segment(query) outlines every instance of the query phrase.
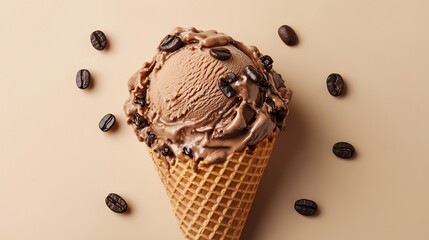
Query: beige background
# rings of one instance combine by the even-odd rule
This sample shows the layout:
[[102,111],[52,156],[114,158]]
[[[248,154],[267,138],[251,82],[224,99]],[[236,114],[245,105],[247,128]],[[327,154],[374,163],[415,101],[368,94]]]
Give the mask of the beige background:
[[[263,180],[243,235],[245,240],[419,239],[429,239],[428,219],[429,209],[428,173],[429,163],[427,155],[429,111],[427,96],[429,88],[429,4],[425,1],[285,1],[204,1],[200,0],[164,1],[42,1],[1,1],[0,12],[0,239],[105,239],[182,239],[164,190],[143,144],[138,142],[130,127],[125,124],[122,104],[128,95],[126,83],[131,74],[152,57],[160,40],[175,26],[195,26],[200,29],[218,29],[245,43],[258,46],[263,53],[271,55],[275,61],[274,68],[283,75],[295,93],[285,133],[281,135]],[[326,76],[332,72],[341,72],[347,84],[347,95],[341,98],[330,97],[325,86]],[[129,214],[117,215],[106,208],[104,198],[110,192],[117,192],[127,200],[131,210]],[[353,143],[357,150],[357,157],[349,162],[332,156],[331,146],[341,140]],[[302,217],[293,208],[294,201],[303,197],[315,200],[321,208],[317,217]],[[277,28],[284,23],[293,26],[300,38],[299,46],[291,48],[283,44],[277,36]],[[95,29],[104,30],[110,42],[110,49],[100,52],[92,48],[88,36]],[[93,88],[82,91],[75,86],[75,74],[81,68],[89,68],[94,80]],[[118,127],[114,132],[104,133],[98,129],[98,120],[109,111],[118,117]]]

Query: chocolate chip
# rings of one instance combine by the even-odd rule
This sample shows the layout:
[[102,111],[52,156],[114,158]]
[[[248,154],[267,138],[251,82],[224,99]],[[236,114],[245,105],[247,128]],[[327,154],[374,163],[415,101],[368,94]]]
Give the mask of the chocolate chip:
[[177,36],[173,35],[167,35],[161,42],[159,46],[160,49],[166,52],[173,52],[178,49],[184,44],[182,40]]
[[344,88],[344,83],[343,79],[341,75],[337,73],[331,73],[327,78],[326,82],[329,93],[333,96],[339,96],[343,94]]
[[105,202],[108,207],[114,212],[118,213],[122,213],[126,211],[128,207],[126,202],[123,198],[118,195],[114,193],[110,193],[105,199]]
[[355,151],[354,147],[350,143],[344,142],[339,142],[335,144],[334,145],[332,151],[338,157],[345,159],[349,159],[353,156]]
[[287,25],[283,25],[278,29],[278,33],[281,39],[286,45],[291,46],[298,44],[298,38],[295,32],[291,27]]
[[253,81],[258,83],[261,87],[266,87],[270,84],[268,82],[260,72],[254,67],[250,65],[249,65],[245,67],[244,71],[245,75]]
[[139,95],[138,93],[135,97],[134,103],[137,104],[142,105],[140,106],[144,106],[145,102],[145,94],[141,93]]
[[300,199],[296,201],[294,205],[295,210],[302,215],[309,216],[316,214],[318,206],[317,206],[316,202],[313,201],[308,199]]
[[167,146],[166,146],[162,148],[161,153],[163,156],[169,156],[171,153],[171,149]]
[[185,146],[184,148],[183,146],[183,153],[188,156],[192,159],[193,159],[193,153],[191,148]]
[[98,50],[102,50],[106,47],[107,43],[107,39],[105,35],[102,31],[98,30],[97,30],[92,33],[91,33],[90,37],[91,43],[94,48]]
[[147,132],[147,140],[146,142],[149,147],[151,147],[151,146],[157,138],[156,135],[151,132]]
[[216,59],[219,60],[224,61],[228,60],[231,56],[231,52],[228,49],[220,47],[218,48],[214,48],[209,51],[211,56]]
[[100,130],[104,131],[102,132],[106,132],[108,131],[112,128],[116,121],[116,119],[114,115],[109,113],[110,114],[107,114],[100,120],[99,125]]
[[136,112],[133,117],[132,122],[136,125],[137,129],[142,129],[148,126],[148,124],[146,120],[145,120],[143,116],[142,116],[137,112]]
[[77,87],[81,89],[85,89],[89,86],[91,77],[90,72],[86,69],[82,69],[78,71],[76,75],[76,81]]
[[234,73],[230,72],[228,73],[227,73],[219,79],[219,83],[218,84],[220,89],[224,95],[228,98],[230,98],[236,95],[236,93],[235,91],[230,84],[236,81],[237,81],[236,75]]
[[272,68],[273,60],[270,56],[266,55],[265,55],[260,58],[260,59],[264,65],[265,69],[269,72]]

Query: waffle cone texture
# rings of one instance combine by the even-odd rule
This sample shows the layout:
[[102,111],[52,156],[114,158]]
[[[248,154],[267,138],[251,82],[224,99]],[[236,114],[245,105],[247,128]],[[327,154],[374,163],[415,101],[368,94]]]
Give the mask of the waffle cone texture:
[[168,169],[164,160],[157,157],[154,153],[150,152],[160,177],[165,187],[180,227],[186,240],[218,240],[223,239],[238,240],[244,227],[253,201],[262,176],[271,154],[277,133],[273,132],[257,143],[253,150],[246,147],[243,151],[230,154],[224,162],[215,164],[207,165],[202,162],[199,163],[199,171],[195,173],[192,167],[192,160],[184,161],[176,158],[176,163]]

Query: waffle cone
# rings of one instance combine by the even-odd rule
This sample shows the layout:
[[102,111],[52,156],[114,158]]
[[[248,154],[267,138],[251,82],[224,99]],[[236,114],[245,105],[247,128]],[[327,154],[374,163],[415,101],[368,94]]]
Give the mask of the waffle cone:
[[154,153],[150,152],[158,172],[165,187],[179,224],[185,239],[197,240],[221,239],[238,240],[243,229],[256,192],[265,168],[268,162],[276,136],[274,132],[260,141],[252,151],[247,147],[241,152],[236,152],[228,156],[225,162],[207,165],[200,161],[198,173],[193,171],[191,160],[187,161],[176,159],[176,163],[168,169],[164,160],[157,157]]

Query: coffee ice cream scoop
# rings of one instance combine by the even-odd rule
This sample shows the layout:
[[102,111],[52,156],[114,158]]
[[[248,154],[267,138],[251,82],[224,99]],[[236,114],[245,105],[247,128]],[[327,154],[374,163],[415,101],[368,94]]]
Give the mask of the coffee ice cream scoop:
[[167,168],[178,159],[185,161],[194,161],[196,167],[200,161],[209,164],[224,161],[229,154],[242,150],[247,146],[254,145],[273,131],[283,130],[288,112],[287,106],[293,93],[286,87],[282,78],[272,68],[273,61],[269,56],[261,54],[256,47],[247,46],[222,33],[215,31],[201,31],[194,28],[176,28],[160,42],[157,53],[151,62],[147,62],[129,81],[130,98],[125,103],[124,110],[140,141],[145,141],[158,157],[164,156]]

